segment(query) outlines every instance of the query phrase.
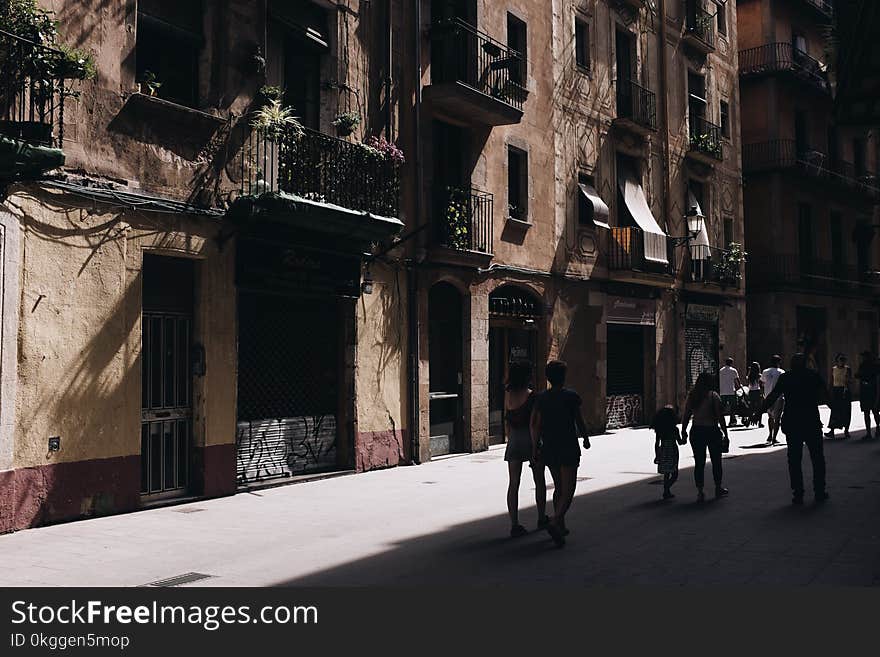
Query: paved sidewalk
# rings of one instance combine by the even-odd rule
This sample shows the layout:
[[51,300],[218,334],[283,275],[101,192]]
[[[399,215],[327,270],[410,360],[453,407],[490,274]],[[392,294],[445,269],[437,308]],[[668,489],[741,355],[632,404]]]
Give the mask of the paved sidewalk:
[[[232,497],[36,529],[0,536],[0,586],[75,585],[134,586],[193,572],[211,575],[192,586],[495,584],[579,585],[656,584],[692,585],[731,584],[880,584],[880,442],[859,441],[861,430],[848,441],[825,441],[831,500],[823,507],[791,507],[784,448],[765,448],[766,429],[731,430],[732,450],[725,460],[725,483],[731,490],[730,498],[695,505],[689,446],[683,448],[675,500],[663,504],[653,462],[653,436],[647,429],[625,430],[593,438],[593,449],[583,454],[578,492],[568,524],[573,531],[564,550],[556,550],[543,531],[509,540],[505,505],[506,471],[502,449],[439,460],[416,467],[404,467],[241,494]],[[522,521],[534,527],[533,486],[525,471],[521,495]],[[861,429],[861,415],[855,407],[853,429]],[[805,461],[806,482],[810,481],[809,459]]]

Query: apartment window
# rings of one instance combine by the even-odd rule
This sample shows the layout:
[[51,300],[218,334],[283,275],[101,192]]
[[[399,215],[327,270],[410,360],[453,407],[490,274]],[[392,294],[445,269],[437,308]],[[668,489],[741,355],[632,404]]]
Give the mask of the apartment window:
[[575,54],[577,67],[587,70],[591,69],[589,23],[579,18],[575,18]]
[[526,74],[527,50],[527,24],[512,14],[507,13],[507,29],[508,47],[520,54],[520,58],[519,63],[510,67],[510,80],[522,86],[525,86]]
[[693,118],[705,118],[707,101],[706,98],[706,88],[704,76],[689,70],[688,75],[688,99],[689,115]]
[[717,29],[719,33],[726,36],[728,32],[727,29],[726,4],[717,4],[716,7]]
[[724,246],[726,247],[735,241],[734,228],[733,218],[728,216],[723,218],[723,236]]
[[730,111],[728,102],[722,100],[720,103],[720,124],[722,136],[729,139],[730,137]]
[[198,104],[198,72],[199,56],[203,43],[202,18],[202,4],[200,0],[140,0],[138,4],[136,46],[136,81],[142,84],[142,91],[179,104],[194,107]]
[[523,221],[527,220],[528,188],[528,156],[526,152],[513,146],[508,146],[508,213],[511,218]]
[[807,47],[807,42],[805,37],[801,34],[797,33],[793,33],[792,38],[792,46],[796,55],[801,54],[808,54]]

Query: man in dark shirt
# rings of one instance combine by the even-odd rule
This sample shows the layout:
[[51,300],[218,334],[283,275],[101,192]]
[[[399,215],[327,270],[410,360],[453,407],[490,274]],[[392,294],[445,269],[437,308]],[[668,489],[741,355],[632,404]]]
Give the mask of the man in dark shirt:
[[774,404],[782,394],[786,400],[781,422],[781,429],[786,434],[788,463],[794,504],[803,504],[804,487],[801,463],[804,444],[808,447],[813,469],[813,485],[816,503],[821,503],[829,498],[825,488],[825,463],[823,451],[822,425],[818,407],[820,403],[827,402],[829,397],[825,383],[817,371],[809,368],[805,354],[796,354],[792,359],[790,371],[782,374],[772,392],[764,401],[760,413],[764,412]]
[[550,388],[537,397],[532,413],[530,424],[535,462],[544,463],[550,470],[554,483],[554,516],[546,528],[557,546],[562,547],[565,542],[565,515],[571,504],[575,490],[577,469],[579,465],[580,451],[578,436],[582,436],[584,449],[588,449],[590,444],[581,410],[581,399],[577,393],[564,387],[567,365],[561,361],[551,361],[546,364],[545,372]]

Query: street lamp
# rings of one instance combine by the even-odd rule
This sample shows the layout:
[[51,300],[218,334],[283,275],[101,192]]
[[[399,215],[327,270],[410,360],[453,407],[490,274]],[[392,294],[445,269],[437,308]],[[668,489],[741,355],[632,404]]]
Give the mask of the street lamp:
[[[684,217],[687,228],[685,236],[669,237],[675,247],[687,245],[691,241],[695,240],[704,227],[704,216],[701,214],[696,206],[691,206],[688,210]],[[696,216],[697,220],[693,225],[690,220]]]

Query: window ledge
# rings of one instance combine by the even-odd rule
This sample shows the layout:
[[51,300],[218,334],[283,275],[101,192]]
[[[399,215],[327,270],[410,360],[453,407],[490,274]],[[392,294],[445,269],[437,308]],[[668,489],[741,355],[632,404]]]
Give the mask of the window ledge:
[[529,229],[533,225],[531,221],[519,219],[509,216],[506,219],[507,224],[511,227],[520,229],[524,231]]

